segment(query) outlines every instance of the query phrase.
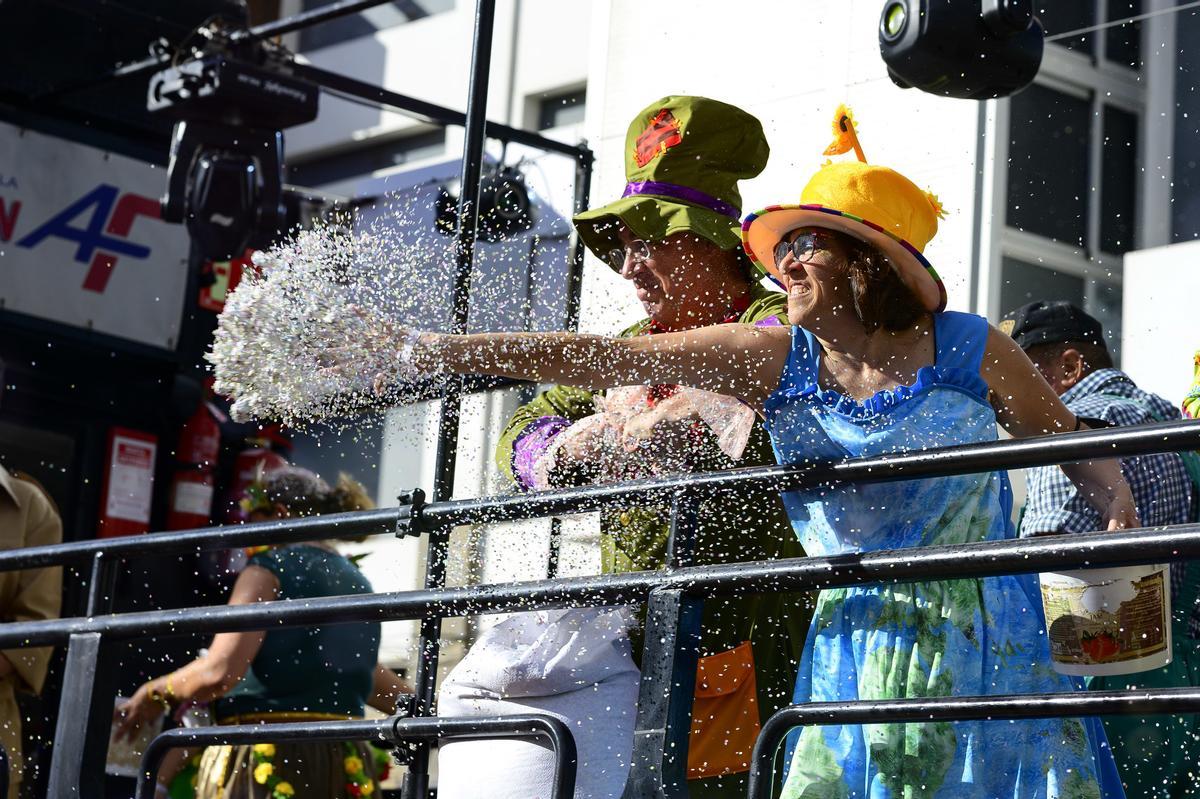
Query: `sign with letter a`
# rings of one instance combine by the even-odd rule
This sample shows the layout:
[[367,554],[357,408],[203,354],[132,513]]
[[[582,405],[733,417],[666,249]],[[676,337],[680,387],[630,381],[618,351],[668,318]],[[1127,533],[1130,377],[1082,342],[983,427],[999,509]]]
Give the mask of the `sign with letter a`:
[[158,197],[164,187],[165,173],[152,165],[69,141],[0,123],[0,294],[0,308],[169,349],[177,340],[186,289],[189,239],[183,226],[161,222]]

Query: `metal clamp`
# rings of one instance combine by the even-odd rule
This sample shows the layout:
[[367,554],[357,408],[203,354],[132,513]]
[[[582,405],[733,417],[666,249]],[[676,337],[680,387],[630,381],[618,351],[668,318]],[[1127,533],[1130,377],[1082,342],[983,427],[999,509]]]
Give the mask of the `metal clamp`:
[[400,507],[408,506],[408,515],[398,517],[396,527],[396,537],[401,538],[413,535],[418,536],[431,529],[423,517],[423,510],[427,503],[425,492],[418,487],[397,497]]
[[[398,766],[408,767],[412,762],[417,746],[417,741],[412,739],[397,739],[389,749],[395,762]],[[413,718],[416,705],[416,695],[412,693],[402,693],[397,696],[395,703],[394,716],[398,718]]]

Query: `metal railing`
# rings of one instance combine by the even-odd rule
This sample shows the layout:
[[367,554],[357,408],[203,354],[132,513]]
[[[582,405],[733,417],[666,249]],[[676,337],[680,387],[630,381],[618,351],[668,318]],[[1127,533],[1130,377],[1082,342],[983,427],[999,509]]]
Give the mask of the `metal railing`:
[[574,793],[577,752],[572,734],[563,722],[551,716],[529,714],[512,715],[487,718],[417,718],[397,716],[374,720],[356,720],[313,723],[250,724],[199,728],[176,728],[158,735],[147,748],[142,758],[135,797],[139,799],[153,799],[155,786],[154,776],[169,749],[223,745],[292,742],[330,742],[374,740],[400,747],[415,741],[445,741],[500,737],[521,740],[541,740],[549,745],[555,760],[550,799],[570,799]]
[[826,702],[795,705],[779,710],[764,724],[753,750],[748,793],[749,799],[767,799],[770,795],[774,756],[787,735],[794,728],[811,725],[913,723],[1032,719],[1078,716],[1200,713],[1200,688],[1175,688],[1149,691],[1108,691],[988,696],[937,697],[899,700],[863,700],[852,702]]
[[[153,635],[272,629],[282,626],[430,618],[555,607],[648,603],[647,630],[628,797],[686,796],[685,766],[703,597],[750,592],[788,592],[864,584],[982,577],[1076,568],[1155,563],[1200,557],[1200,525],[999,541],[760,562],[691,566],[698,498],[754,486],[772,490],[913,479],[1045,465],[1062,462],[1200,448],[1200,422],[1177,423],[1102,430],[795,466],[761,467],[539,493],[427,503],[419,490],[400,508],[274,522],[55,545],[0,553],[0,571],[91,562],[88,616],[0,625],[0,648],[68,643],[68,654],[51,777],[51,796],[87,795],[89,769],[101,768],[107,736],[88,738],[87,729],[107,725],[112,702],[99,654],[108,642]],[[121,558],[323,538],[346,538],[394,530],[398,536],[429,534],[431,545],[453,525],[530,518],[591,510],[617,502],[628,504],[670,501],[672,529],[667,566],[664,570],[487,585],[109,615],[106,604],[114,571]],[[867,711],[848,702],[843,709],[803,705],[785,710],[767,725],[772,732],[783,724]],[[996,700],[1000,710],[1017,706],[1000,697],[936,699],[951,713]],[[425,796],[427,784],[409,784],[409,796]],[[903,712],[902,704],[870,703],[889,712]],[[433,728],[409,724],[392,730],[423,732]],[[241,734],[229,727],[211,729],[212,736]],[[1153,704],[1166,694],[1141,692]],[[1064,700],[1074,708],[1079,695]]]

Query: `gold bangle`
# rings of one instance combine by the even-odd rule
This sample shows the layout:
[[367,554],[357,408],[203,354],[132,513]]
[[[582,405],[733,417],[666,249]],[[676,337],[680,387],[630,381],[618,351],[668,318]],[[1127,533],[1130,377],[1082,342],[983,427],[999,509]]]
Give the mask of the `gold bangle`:
[[164,713],[170,714],[172,707],[166,696],[162,693],[151,687],[148,691],[148,695],[151,700],[158,703],[163,707]]
[[175,692],[172,685],[172,680],[173,674],[165,676],[165,695],[168,701],[173,703],[178,701],[178,697]]

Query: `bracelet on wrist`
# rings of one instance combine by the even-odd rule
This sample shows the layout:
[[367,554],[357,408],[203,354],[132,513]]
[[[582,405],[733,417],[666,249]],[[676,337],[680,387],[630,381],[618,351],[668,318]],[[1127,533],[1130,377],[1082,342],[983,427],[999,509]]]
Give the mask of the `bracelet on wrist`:
[[154,702],[160,704],[165,714],[170,714],[172,710],[172,706],[165,693],[162,692],[152,687],[148,691],[148,697]]

